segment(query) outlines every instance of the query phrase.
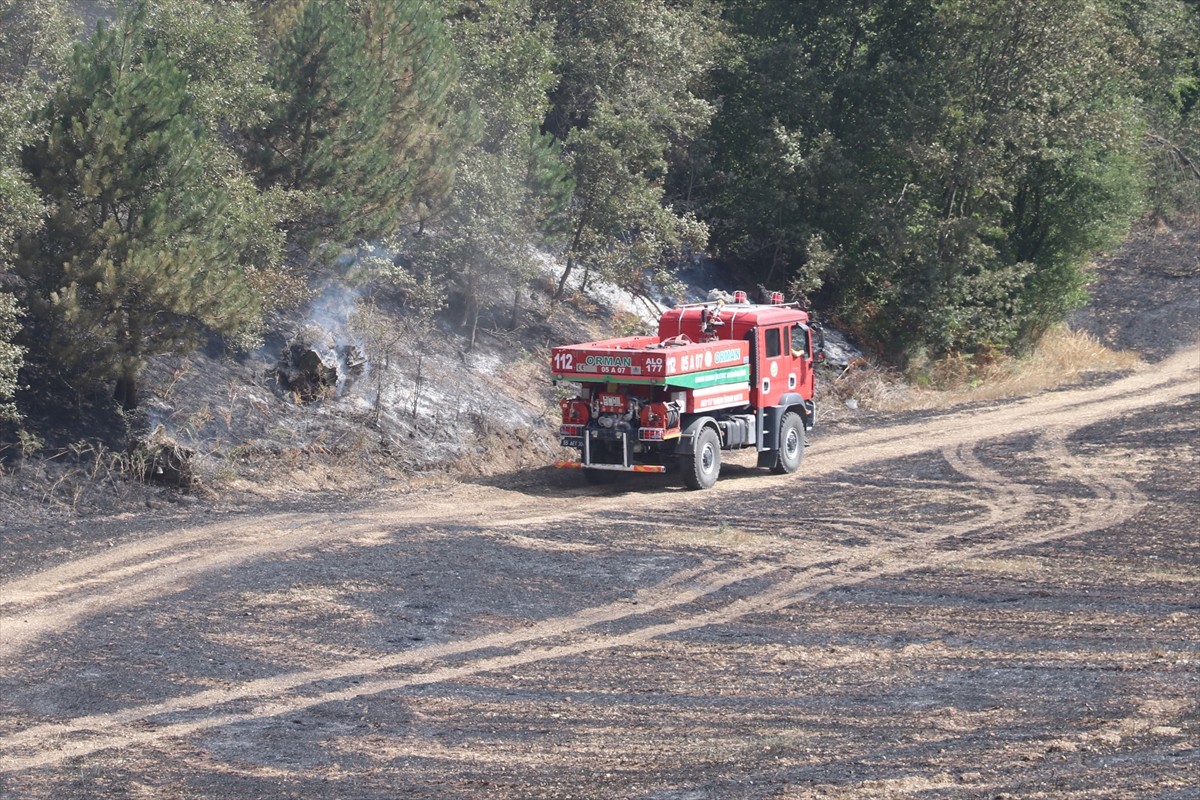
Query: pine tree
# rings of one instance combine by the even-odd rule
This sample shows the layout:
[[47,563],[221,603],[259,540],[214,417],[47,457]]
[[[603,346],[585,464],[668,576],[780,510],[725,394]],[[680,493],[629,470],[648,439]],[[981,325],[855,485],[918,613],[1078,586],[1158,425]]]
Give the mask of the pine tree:
[[[439,18],[421,0],[311,0],[302,6],[294,25],[279,39],[271,60],[270,84],[279,99],[268,111],[268,122],[250,134],[256,145],[251,156],[264,183],[289,190],[298,202],[292,230],[308,245],[321,240],[343,243],[356,238],[375,238],[394,229],[402,222],[402,210],[415,198],[429,202],[445,194],[458,153],[469,138],[448,107],[445,96],[456,75],[453,52]],[[281,6],[276,23],[282,26],[288,17]]]
[[[46,208],[20,162],[20,153],[37,135],[32,120],[33,111],[51,83],[57,78],[70,37],[66,0],[0,0],[0,289],[10,284],[14,241],[19,237],[34,234],[44,222]],[[23,312],[13,295],[0,292],[0,421],[20,419],[13,402],[19,371],[23,365],[25,348],[15,342],[21,329],[19,320]]]
[[410,199],[414,201],[419,222],[445,199],[453,183],[456,163],[463,151],[477,140],[481,132],[474,109],[452,99],[452,91],[470,81],[463,81],[455,46],[443,20],[437,15],[438,5],[427,0],[360,0],[359,21],[366,35],[369,59],[382,76],[388,112],[384,126],[384,137],[391,163],[389,169],[376,179],[382,181],[381,191],[388,201],[384,211],[396,218]]
[[197,118],[185,75],[160,48],[146,44],[142,9],[123,14],[112,29],[102,24],[89,42],[78,45],[70,60],[67,83],[54,94],[45,113],[46,137],[26,152],[25,162],[36,186],[56,207],[43,232],[19,240],[16,268],[24,280],[32,327],[50,356],[74,377],[94,381],[116,379],[115,397],[127,407],[137,406],[139,376],[147,358],[160,353],[187,351],[209,330],[233,333],[257,319],[257,300],[247,288],[238,265],[245,242],[225,237],[229,193],[205,177],[214,152]]
[[374,236],[388,225],[371,212],[387,201],[380,177],[389,165],[384,128],[387,112],[383,76],[367,56],[365,35],[342,0],[315,0],[306,4],[296,25],[280,43],[271,60],[270,84],[279,99],[268,111],[268,123],[252,134],[258,145],[252,156],[265,184],[281,187],[303,200],[304,211],[293,222],[295,228],[311,233],[311,242],[323,238],[342,242],[359,235]]
[[636,293],[645,291],[647,277],[668,278],[664,266],[705,245],[708,231],[703,223],[668,206],[665,191],[669,152],[703,135],[713,108],[692,92],[707,58],[711,33],[702,0],[671,2],[658,0],[536,0],[539,13],[555,25],[559,79],[542,129],[564,142],[576,189],[568,211],[567,232],[561,250],[566,263],[554,296],[561,297],[576,266],[583,265],[586,280],[592,268]]

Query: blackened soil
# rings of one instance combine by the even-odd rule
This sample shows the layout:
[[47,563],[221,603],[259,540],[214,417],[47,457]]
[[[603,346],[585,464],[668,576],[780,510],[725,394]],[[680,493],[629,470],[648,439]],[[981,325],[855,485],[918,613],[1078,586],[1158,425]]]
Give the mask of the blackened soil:
[[[1156,364],[1038,397],[896,416],[818,431],[798,475],[773,478],[735,457],[710,492],[682,492],[676,476],[639,476],[598,490],[570,472],[528,468],[471,481],[430,480],[367,499],[338,493],[335,478],[299,487],[290,503],[234,503],[154,488],[130,490],[107,451],[94,449],[8,464],[0,502],[0,798],[71,800],[98,798],[657,798],[1193,798],[1200,781],[1200,515],[1197,462],[1200,374],[1196,304],[1200,252],[1194,231],[1154,231],[1099,267],[1094,304],[1078,320],[1111,345],[1140,351]],[[262,459],[309,458],[312,450],[275,448]],[[375,468],[351,449],[342,466],[357,473]]]
[[568,471],[503,481],[433,485],[359,506],[285,507],[140,525],[113,519],[68,543],[25,532],[7,542],[0,691],[0,798],[824,798],[893,797],[1192,798],[1200,775],[1200,542],[1197,531],[1197,374],[1179,359],[1136,403],[1123,383],[1048,394],[1044,399],[898,421],[873,431],[816,437],[799,474],[773,478],[737,460],[709,493],[682,492],[670,475],[595,489]]
[[1138,231],[1117,253],[1099,262],[1091,289],[1092,299],[1086,308],[1076,314],[1074,323],[1092,332],[1105,344],[1115,349],[1134,350],[1151,360],[1159,360],[1200,338],[1200,228],[1171,229],[1164,228]]

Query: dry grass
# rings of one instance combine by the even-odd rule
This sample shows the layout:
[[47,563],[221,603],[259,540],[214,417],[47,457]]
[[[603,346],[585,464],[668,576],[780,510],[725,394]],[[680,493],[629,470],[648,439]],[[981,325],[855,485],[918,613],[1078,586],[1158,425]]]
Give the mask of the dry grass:
[[828,391],[840,402],[852,401],[865,408],[884,411],[903,411],[945,408],[965,403],[1032,395],[1042,391],[1079,382],[1089,374],[1120,371],[1134,368],[1141,361],[1136,353],[1111,351],[1089,333],[1061,326],[1047,333],[1032,352],[1021,358],[1000,357],[983,364],[960,358],[949,358],[932,364],[906,379],[898,373],[867,364],[852,366],[827,385]]
[[137,503],[147,496],[146,462],[128,453],[109,450],[102,444],[81,440],[65,448],[45,449],[42,440],[21,430],[17,446],[0,444],[0,520],[35,521],[42,513],[71,515],[108,510],[117,505]]
[[982,384],[967,391],[970,396],[962,399],[983,400],[1026,395],[1082,380],[1087,374],[1129,370],[1141,362],[1138,354],[1127,351],[1115,351],[1105,348],[1093,334],[1061,326],[1047,333],[1028,357],[999,362],[986,372]]
[[695,528],[666,530],[659,535],[659,540],[671,544],[681,544],[689,546],[703,546],[744,553],[774,553],[787,551],[793,543],[782,537],[765,536],[721,523],[715,529]]

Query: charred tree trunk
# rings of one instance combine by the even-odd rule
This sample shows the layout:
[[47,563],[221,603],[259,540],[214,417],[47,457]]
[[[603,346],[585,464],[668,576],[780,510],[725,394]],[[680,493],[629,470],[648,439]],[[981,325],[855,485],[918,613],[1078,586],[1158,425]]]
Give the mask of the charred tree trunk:
[[552,299],[556,301],[561,299],[565,290],[566,283],[573,269],[575,260],[575,255],[581,242],[585,224],[582,218],[576,228],[572,242],[567,252],[567,257],[566,266],[558,284]]
[[138,395],[138,379],[134,376],[123,376],[117,379],[114,394],[114,399],[121,404],[122,408],[127,411],[135,409],[138,405],[139,400]]
[[566,283],[573,269],[573,256],[568,256],[565,269],[560,278],[555,292],[553,296],[553,300],[557,301],[562,299]]
[[516,330],[519,324],[521,307],[520,304],[520,291],[518,287],[514,286],[513,293],[513,299],[510,312],[509,327],[510,332]]

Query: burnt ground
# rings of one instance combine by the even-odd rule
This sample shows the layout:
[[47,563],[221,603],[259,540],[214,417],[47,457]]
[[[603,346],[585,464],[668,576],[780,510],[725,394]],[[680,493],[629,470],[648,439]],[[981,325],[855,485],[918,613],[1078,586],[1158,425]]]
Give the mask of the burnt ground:
[[1157,361],[1174,352],[1180,344],[1200,340],[1200,225],[1177,229],[1163,225],[1138,231],[1119,251],[1098,262],[1091,290],[1092,299],[1086,308],[1075,314],[1072,323],[1095,334],[1101,342],[1112,348],[1136,351],[1148,360]]
[[0,612],[0,798],[659,798],[1192,798],[1200,781],[1200,550],[1197,463],[1200,349],[1182,337],[1139,370],[1044,395],[829,427],[817,433],[797,475],[774,478],[735,458],[711,492],[685,492],[669,474],[592,489],[571,473],[538,468],[466,480],[434,478],[349,503],[324,496],[248,508],[199,503],[151,518],[135,515],[5,527]]

